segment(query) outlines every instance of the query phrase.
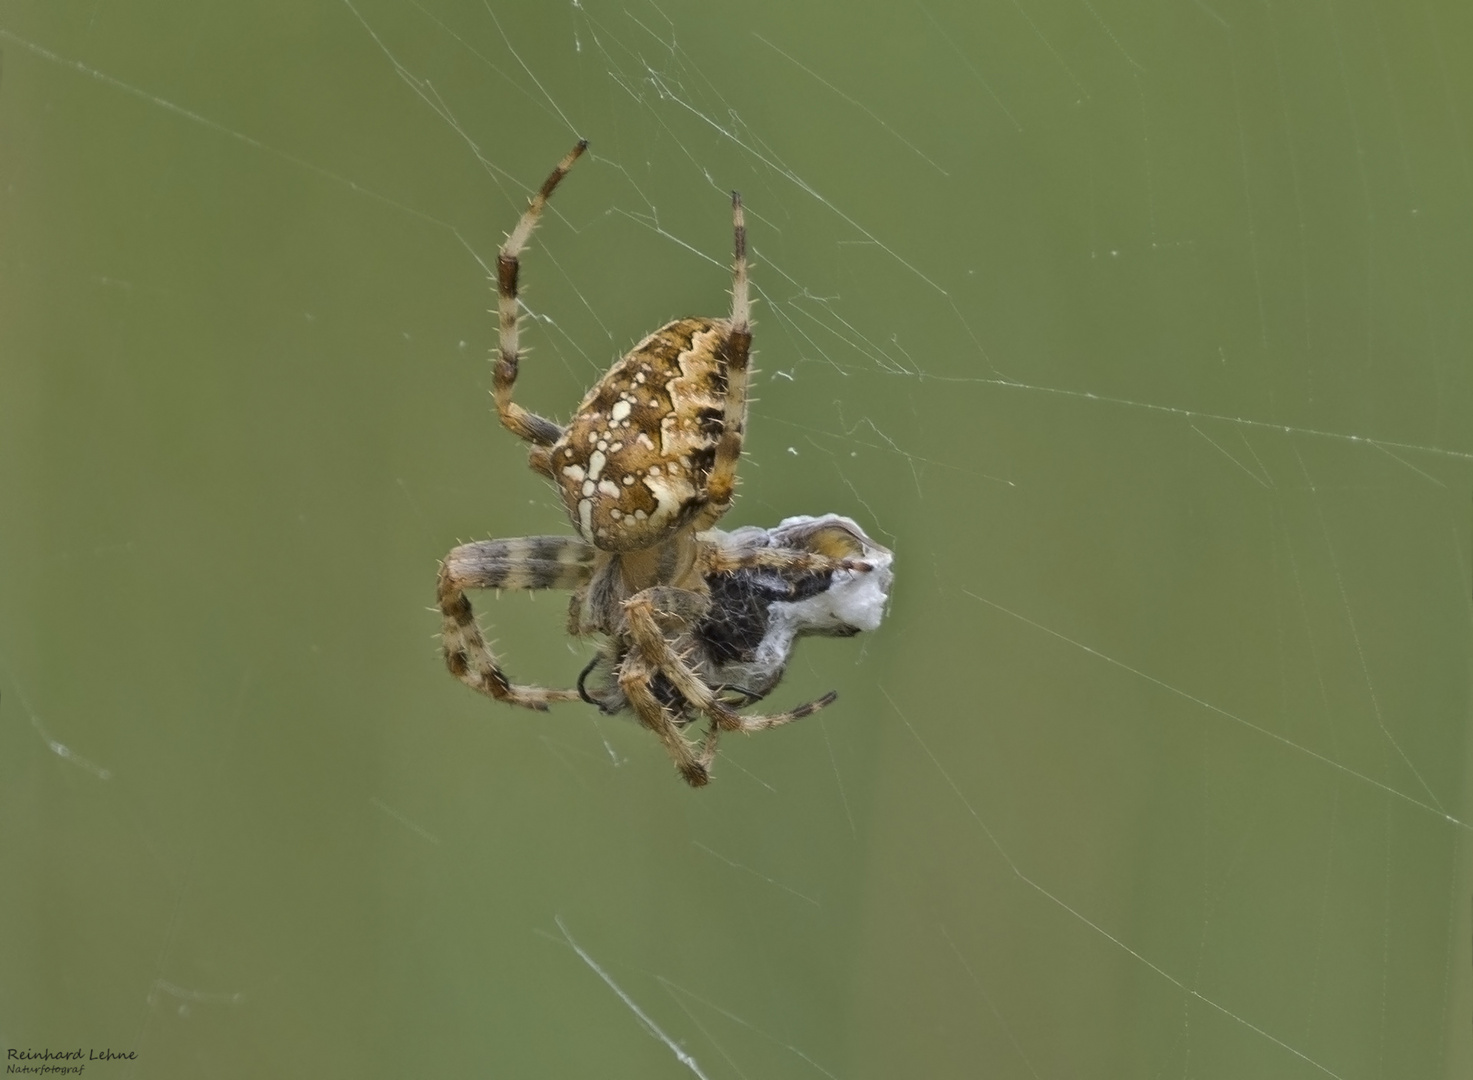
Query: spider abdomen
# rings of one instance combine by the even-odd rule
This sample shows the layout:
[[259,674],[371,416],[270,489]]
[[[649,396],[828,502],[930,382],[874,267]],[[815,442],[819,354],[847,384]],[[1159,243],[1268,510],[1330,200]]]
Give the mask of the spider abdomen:
[[690,521],[708,503],[707,482],[724,429],[728,355],[734,327],[725,319],[687,318],[667,324],[641,341],[588,393],[560,439],[550,448],[550,467],[574,526],[586,541],[605,551],[627,552],[654,547]]

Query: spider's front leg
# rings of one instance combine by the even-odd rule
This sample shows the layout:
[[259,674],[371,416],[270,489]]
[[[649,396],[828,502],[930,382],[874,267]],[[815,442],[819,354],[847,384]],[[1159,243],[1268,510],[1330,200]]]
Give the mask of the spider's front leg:
[[700,535],[700,564],[703,575],[724,574],[749,569],[773,571],[791,583],[803,575],[839,571],[870,573],[878,564],[888,568],[891,552],[870,539],[853,520],[831,514],[819,518],[797,517],[786,519],[777,529],[765,530],[742,529],[733,534],[714,531]]
[[447,668],[461,681],[496,700],[545,712],[550,703],[580,700],[577,689],[557,690],[511,683],[483,637],[464,589],[477,588],[534,590],[554,588],[577,589],[590,579],[595,549],[571,537],[545,536],[471,543],[453,548],[443,560],[438,579],[438,606],[443,616],[442,641]]
[[685,781],[692,787],[703,787],[709,782],[709,767],[715,755],[717,732],[714,725],[709,729],[698,753],[684,736],[674,718],[653,690],[653,680],[661,672],[644,658],[639,649],[632,649],[625,657],[618,674],[620,688],[643,724],[658,736]]
[[719,699],[714,691],[675,651],[660,624],[662,616],[668,619],[672,614],[683,621],[687,616],[685,611],[670,611],[677,605],[688,604],[684,597],[694,597],[707,603],[705,598],[681,589],[656,586],[637,593],[623,604],[630,633],[638,649],[653,668],[663,674],[692,707],[709,717],[714,727],[710,737],[713,742],[716,729],[751,733],[806,717],[832,703],[838,695],[832,691],[819,698],[783,713],[751,716],[739,714]]
[[873,568],[871,564],[862,560],[843,556],[837,557],[814,552],[784,548],[754,548],[742,550],[727,549],[712,545],[702,552],[702,569],[705,574],[731,573],[743,569],[764,569],[791,576],[844,570],[869,573]]

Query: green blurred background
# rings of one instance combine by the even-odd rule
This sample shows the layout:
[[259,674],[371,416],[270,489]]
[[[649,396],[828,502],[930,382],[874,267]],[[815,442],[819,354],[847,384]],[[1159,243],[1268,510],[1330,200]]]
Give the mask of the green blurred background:
[[[1459,0],[1155,3],[1104,0],[816,4],[276,0],[251,4],[7,0],[0,26],[0,1048],[136,1050],[135,1061],[88,1067],[102,1077],[1467,1077],[1471,1069],[1469,710],[1473,225],[1473,9]],[[734,526],[832,510],[852,515],[897,552],[894,605],[877,634],[804,644],[774,705],[842,692],[821,717],[725,746],[710,789],[687,790],[649,733],[572,705],[540,718],[479,700],[443,672],[431,605],[436,561],[456,540],[568,530],[562,510],[491,410],[487,265],[534,187],[579,134],[592,140],[523,262],[529,318],[521,401],[561,419],[619,353],[666,318],[727,310],[730,188],[749,206],[760,370]],[[566,686],[587,655],[566,640],[561,596],[483,596],[477,604],[516,677]]]

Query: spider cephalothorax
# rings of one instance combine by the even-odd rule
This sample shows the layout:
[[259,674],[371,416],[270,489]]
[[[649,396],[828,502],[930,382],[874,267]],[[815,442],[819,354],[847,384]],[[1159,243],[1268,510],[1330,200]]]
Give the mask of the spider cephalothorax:
[[[833,693],[781,714],[743,716],[734,708],[760,700],[777,685],[798,636],[847,636],[878,625],[889,592],[891,554],[845,517],[793,518],[770,530],[749,527],[728,534],[713,527],[731,506],[744,434],[751,339],[744,225],[740,197],[732,194],[735,250],[730,318],[688,318],[669,323],[640,342],[589,392],[566,428],[527,411],[511,399],[519,365],[517,288],[520,256],[551,193],[587,145],[581,140],[546,180],[497,256],[500,346],[493,380],[501,423],[531,444],[530,465],[556,483],[578,536],[483,541],[453,548],[442,563],[438,588],[446,666],[462,681],[498,700],[534,709],[581,698],[610,713],[629,707],[659,736],[683,777],[694,786],[706,784],[720,731],[757,731],[808,715],[834,700]],[[605,636],[599,653],[572,689],[554,690],[511,683],[481,634],[464,590],[470,588],[573,589],[569,633]],[[702,715],[709,725],[699,750],[686,740],[681,730]]]

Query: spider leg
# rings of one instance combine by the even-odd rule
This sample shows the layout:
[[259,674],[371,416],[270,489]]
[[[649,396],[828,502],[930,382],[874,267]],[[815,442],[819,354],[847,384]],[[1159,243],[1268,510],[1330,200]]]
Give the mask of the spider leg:
[[497,261],[499,330],[499,355],[494,368],[494,398],[502,424],[523,440],[543,447],[550,446],[562,436],[562,428],[553,422],[526,410],[512,400],[512,391],[519,369],[518,281],[520,253],[524,250],[549,198],[558,184],[587,146],[587,140],[580,140],[562,160],[533,197],[522,217],[499,251]]
[[786,724],[809,716],[832,704],[838,696],[836,691],[830,691],[821,697],[784,712],[775,714],[757,715],[736,714],[735,718],[740,726],[726,730],[737,730],[749,734]]
[[442,643],[446,664],[451,673],[475,690],[509,704],[545,711],[550,703],[579,700],[577,689],[557,690],[511,683],[479,629],[465,588],[488,588],[533,590],[553,588],[574,589],[583,586],[591,576],[595,549],[571,537],[546,536],[470,543],[451,549],[442,563],[438,580],[438,606],[443,616]]
[[785,548],[753,548],[742,550],[723,549],[713,545],[703,552],[702,568],[705,573],[728,573],[743,569],[765,569],[796,574],[843,570],[866,572],[874,569],[869,562]]
[[714,690],[703,681],[674,650],[657,621],[657,615],[663,613],[657,602],[664,593],[685,591],[655,587],[637,593],[624,603],[624,610],[631,636],[649,664],[668,678],[671,683],[692,706],[710,718],[714,728],[751,733],[791,722],[808,716],[832,703],[838,695],[833,690],[819,698],[782,713],[752,716],[739,714],[719,699]]
[[732,192],[734,247],[731,323],[732,329],[724,348],[726,387],[722,435],[717,445],[706,487],[709,501],[697,520],[696,529],[708,529],[727,512],[734,497],[737,467],[742,452],[747,406],[747,390],[751,335],[744,216],[739,192]]
[[618,678],[622,690],[643,724],[658,736],[684,779],[691,787],[700,787],[709,782],[709,768],[715,752],[715,728],[710,729],[698,755],[680,731],[669,711],[654,694],[651,683],[658,670],[644,659],[637,650],[631,650],[621,666]]

